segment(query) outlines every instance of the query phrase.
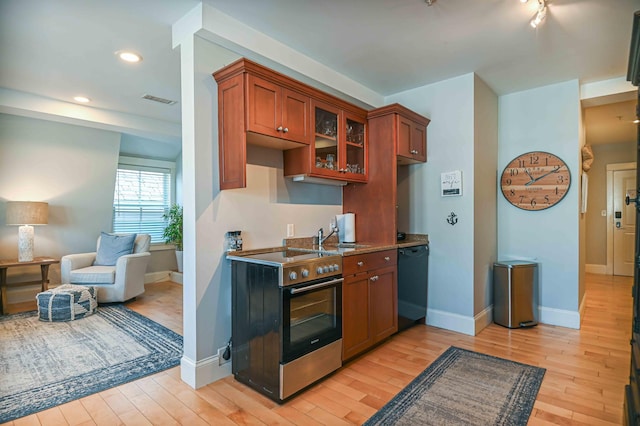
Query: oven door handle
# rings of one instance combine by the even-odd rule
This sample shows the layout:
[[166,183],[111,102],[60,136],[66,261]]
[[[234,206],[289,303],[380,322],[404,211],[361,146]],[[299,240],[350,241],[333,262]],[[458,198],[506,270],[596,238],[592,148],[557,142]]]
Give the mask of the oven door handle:
[[319,283],[308,286],[290,289],[290,294],[296,294],[305,292],[315,290],[320,288],[333,286],[344,281],[343,277],[342,278],[335,279],[328,281]]

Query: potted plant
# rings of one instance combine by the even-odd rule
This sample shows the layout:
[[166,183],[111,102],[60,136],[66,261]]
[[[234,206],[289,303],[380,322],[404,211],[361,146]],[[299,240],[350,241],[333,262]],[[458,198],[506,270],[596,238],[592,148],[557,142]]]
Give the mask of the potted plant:
[[167,223],[164,229],[163,236],[167,244],[174,244],[176,251],[176,257],[178,268],[178,272],[182,272],[183,266],[182,258],[183,252],[183,207],[176,204],[173,204],[168,211],[163,216]]

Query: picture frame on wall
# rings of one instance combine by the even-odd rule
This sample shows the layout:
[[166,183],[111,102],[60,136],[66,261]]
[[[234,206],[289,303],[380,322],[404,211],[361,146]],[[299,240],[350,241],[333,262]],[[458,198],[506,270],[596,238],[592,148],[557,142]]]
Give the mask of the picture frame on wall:
[[441,197],[462,196],[462,174],[460,170],[454,171],[441,173]]

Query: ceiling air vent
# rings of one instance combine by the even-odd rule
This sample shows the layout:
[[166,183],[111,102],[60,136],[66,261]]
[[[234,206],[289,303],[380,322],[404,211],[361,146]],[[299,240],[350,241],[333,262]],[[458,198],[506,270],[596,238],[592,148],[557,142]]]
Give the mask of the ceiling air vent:
[[146,94],[142,96],[142,98],[148,100],[165,104],[169,105],[173,105],[177,103],[177,101],[170,100],[162,98],[147,94]]

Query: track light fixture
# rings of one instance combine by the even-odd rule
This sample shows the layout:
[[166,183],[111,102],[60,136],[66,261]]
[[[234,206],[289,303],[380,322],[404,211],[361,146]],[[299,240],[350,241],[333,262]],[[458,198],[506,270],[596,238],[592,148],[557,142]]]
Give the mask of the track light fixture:
[[[533,28],[537,28],[540,23],[544,20],[547,11],[546,0],[537,0],[538,4],[538,9],[536,14],[530,22],[530,26]],[[528,0],[518,0],[523,4],[528,2]]]
[[537,28],[537,27],[544,19],[546,15],[546,7],[545,0],[538,0],[538,10],[535,17],[531,20],[530,24],[532,28]]

